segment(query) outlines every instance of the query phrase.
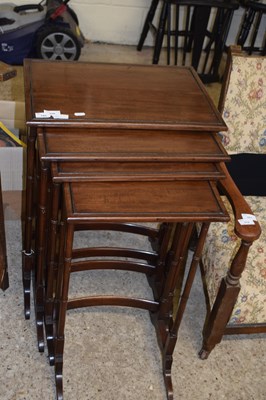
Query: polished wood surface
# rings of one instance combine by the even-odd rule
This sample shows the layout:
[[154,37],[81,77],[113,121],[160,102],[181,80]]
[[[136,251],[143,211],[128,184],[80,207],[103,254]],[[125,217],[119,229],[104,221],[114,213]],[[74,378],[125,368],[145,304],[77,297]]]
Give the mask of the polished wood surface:
[[85,161],[81,162],[70,161],[66,162],[62,160],[61,161],[51,162],[51,166],[53,181],[56,183],[76,181],[113,181],[117,180],[122,181],[139,180],[148,181],[162,179],[166,181],[181,180],[217,180],[223,178],[224,175],[218,163],[198,163],[178,162],[174,163],[168,162],[161,162],[158,169],[158,163],[154,162],[100,162],[94,163]]
[[114,129],[110,130],[97,129],[75,129],[71,128],[67,130],[63,128],[38,128],[38,150],[40,159],[42,163],[52,162],[53,167],[53,180],[59,182],[65,180],[89,179],[96,180],[114,180],[155,179],[159,177],[165,180],[188,179],[217,180],[223,177],[219,164],[223,160],[230,160],[221,145],[218,137],[215,133],[202,132],[201,134],[188,131],[178,132],[173,131],[129,130]]
[[[192,69],[183,67],[147,66],[138,65],[62,62],[38,60],[24,60],[24,67],[26,98],[26,119],[29,126],[49,125],[49,126],[70,124],[87,126],[118,127],[149,129],[185,129],[217,131],[226,129],[224,122],[213,104],[200,80]],[[63,113],[69,115],[69,120],[47,119],[36,119],[34,114],[45,110],[59,110]],[[78,117],[73,114],[77,112],[85,112],[85,117]]]
[[40,154],[42,160],[48,160],[53,161],[63,159],[71,160],[110,161],[152,161],[159,163],[162,161],[175,162],[179,161],[184,162],[211,162],[228,161],[230,158],[225,151],[217,134],[204,132],[153,130],[107,129],[96,129],[50,128],[38,129],[38,141],[41,146],[42,151]]
[[69,199],[68,207],[68,223],[78,218],[82,224],[82,216],[86,209],[86,222],[91,221],[133,221],[158,221],[182,222],[190,219],[194,221],[203,221],[214,220],[227,221],[228,217],[222,202],[219,198],[217,190],[214,184],[203,181],[193,181],[187,182],[179,181],[169,182],[161,181],[151,182],[148,181],[144,182],[99,182],[73,183],[65,184],[65,191],[68,190],[67,198]]

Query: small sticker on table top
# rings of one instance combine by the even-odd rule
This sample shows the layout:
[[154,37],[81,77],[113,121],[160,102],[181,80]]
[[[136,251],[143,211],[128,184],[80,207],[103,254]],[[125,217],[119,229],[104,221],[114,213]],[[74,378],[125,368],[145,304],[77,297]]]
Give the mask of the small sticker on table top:
[[239,224],[242,225],[255,225],[255,222],[253,220],[249,219],[238,219]]
[[55,119],[69,119],[69,115],[67,114],[59,114],[55,116],[52,117]]
[[241,215],[243,219],[248,219],[253,221],[257,221],[257,219],[255,215],[251,214],[242,213]]
[[45,110],[42,112],[36,112],[35,115],[36,118],[41,118],[39,119],[46,118],[63,119],[68,119],[69,117],[69,115],[67,114],[61,114],[61,111],[59,110]]
[[36,118],[49,118],[51,117],[49,113],[43,112],[36,112],[35,115]]
[[85,116],[86,115],[85,112],[75,112],[74,115],[77,116]]
[[44,110],[45,113],[49,113],[51,117],[56,118],[56,117],[61,115],[61,111],[59,110]]

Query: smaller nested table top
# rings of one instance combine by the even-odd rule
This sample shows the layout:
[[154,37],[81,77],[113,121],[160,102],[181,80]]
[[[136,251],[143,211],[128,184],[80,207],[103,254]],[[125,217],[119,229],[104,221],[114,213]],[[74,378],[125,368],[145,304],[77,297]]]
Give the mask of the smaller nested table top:
[[38,148],[40,160],[45,163],[52,161],[53,179],[59,182],[64,180],[95,179],[99,180],[106,179],[129,180],[136,179],[155,179],[159,177],[166,180],[181,179],[220,179],[224,176],[219,166],[220,161],[227,161],[229,157],[220,143],[218,136],[214,133],[205,132],[195,133],[188,131],[179,131],[114,129],[109,130],[82,128],[77,129],[71,128],[67,129],[51,127],[38,129]]
[[40,156],[43,161],[73,160],[110,161],[154,161],[158,162],[163,161],[175,162],[179,161],[198,162],[217,162],[226,161],[230,159],[217,135],[209,132],[204,131],[200,133],[188,131],[146,130],[110,129],[111,130],[80,128],[82,129],[67,128],[52,128],[38,129],[38,147]]
[[176,181],[172,182],[162,181],[147,181],[145,182],[78,182],[64,183],[64,193],[66,208],[66,213],[68,222],[80,223],[97,222],[147,222],[174,222],[219,221],[228,221],[229,218],[222,201],[217,191],[215,184],[207,181]]

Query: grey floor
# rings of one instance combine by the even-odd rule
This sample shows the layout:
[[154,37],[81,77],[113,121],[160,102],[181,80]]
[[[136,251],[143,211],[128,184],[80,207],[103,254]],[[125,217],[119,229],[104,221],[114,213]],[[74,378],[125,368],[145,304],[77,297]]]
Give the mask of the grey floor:
[[[68,312],[66,327],[66,340],[64,364],[64,400],[165,400],[166,396],[161,371],[161,358],[154,330],[148,315],[145,311],[130,309],[103,307]],[[201,334],[205,313],[204,299],[199,275],[197,275],[180,330],[177,344],[174,354],[174,361],[172,371],[175,399],[186,400],[198,399],[203,400],[261,400],[266,398],[266,348],[265,335],[230,336],[224,339],[215,349],[206,361],[199,360],[197,354],[201,346]],[[0,292],[0,400],[53,400],[55,396],[53,368],[49,366],[46,353],[42,354],[37,351],[34,316],[28,321],[24,320],[21,275],[21,225],[19,215],[20,194],[4,193],[4,202],[10,284],[10,288],[5,292]],[[144,280],[132,273],[119,274],[114,278],[111,273],[95,273],[76,277],[71,284],[74,292],[81,292],[88,289],[120,291],[128,293],[133,290],[144,296],[150,296],[149,287]],[[149,63],[151,59],[150,48],[138,54],[133,47],[121,46],[91,45],[85,47],[81,59],[106,62]],[[4,83],[0,99],[23,99],[22,69],[18,68],[18,79]],[[212,84],[208,89],[216,101],[218,88]]]

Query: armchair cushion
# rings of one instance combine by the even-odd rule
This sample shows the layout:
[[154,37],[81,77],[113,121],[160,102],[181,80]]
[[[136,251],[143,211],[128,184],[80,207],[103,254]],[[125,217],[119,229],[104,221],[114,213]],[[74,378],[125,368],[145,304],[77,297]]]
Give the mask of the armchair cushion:
[[266,153],[266,137],[265,120],[266,98],[266,83],[265,79],[266,73],[266,58],[256,57],[250,57],[248,61],[245,57],[238,56],[234,56],[230,78],[230,83],[223,109],[223,117],[228,127],[228,131],[222,134],[222,142],[229,154],[248,153]]
[[[266,197],[247,196],[246,199],[257,218],[262,228],[262,233],[259,239],[253,243],[249,251],[248,258],[245,269],[240,280],[241,288],[238,298],[229,322],[231,324],[245,324],[266,323],[266,249],[265,245],[266,241]],[[232,210],[228,200],[224,198],[225,205],[231,217],[230,223],[215,223],[211,224],[208,234],[203,252],[202,261],[202,265],[204,269],[206,286],[209,297],[211,307],[215,300],[221,280],[226,274],[231,262],[237,251],[240,244],[240,239],[238,239],[234,232],[234,219]]]

